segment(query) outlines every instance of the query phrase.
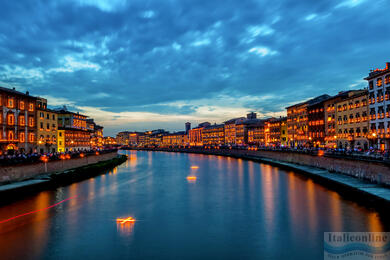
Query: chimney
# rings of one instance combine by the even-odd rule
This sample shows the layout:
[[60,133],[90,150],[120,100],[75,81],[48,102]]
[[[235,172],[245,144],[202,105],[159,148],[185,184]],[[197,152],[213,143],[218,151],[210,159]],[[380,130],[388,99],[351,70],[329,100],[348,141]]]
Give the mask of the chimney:
[[26,95],[29,95],[29,91],[26,91]]
[[16,90],[14,86],[12,89],[15,90]]
[[390,69],[390,62],[386,62],[386,69]]

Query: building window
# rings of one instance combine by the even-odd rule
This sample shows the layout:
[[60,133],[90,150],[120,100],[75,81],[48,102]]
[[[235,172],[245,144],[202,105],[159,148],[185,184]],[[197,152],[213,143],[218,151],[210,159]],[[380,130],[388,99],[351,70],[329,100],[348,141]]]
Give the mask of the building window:
[[29,111],[33,112],[34,110],[34,104],[33,103],[29,103]]
[[13,108],[14,106],[14,99],[12,98],[8,98],[8,105],[7,103],[8,108]]
[[21,132],[20,135],[19,139],[20,141],[21,142],[25,142],[25,133]]
[[29,133],[29,142],[32,142],[30,143],[34,142],[35,138],[34,133]]
[[19,117],[19,122],[20,126],[25,126],[25,117],[26,116],[22,115],[20,116]]
[[9,131],[8,134],[8,139],[9,141],[13,141],[14,139],[14,135],[13,131]]
[[44,117],[44,113],[42,112],[40,112],[40,118],[43,119]]
[[382,85],[382,78],[378,78],[376,83],[377,87],[381,87]]
[[8,114],[8,120],[7,118],[8,124],[9,125],[14,125],[15,121],[15,118],[13,114]]
[[46,118],[49,119],[50,119],[50,116],[48,112]]
[[30,127],[34,127],[34,118],[33,117],[29,117],[29,125]]
[[24,101],[20,101],[20,105],[19,106],[21,110],[24,110],[25,109],[25,105]]
[[47,128],[45,129],[49,130],[50,129],[50,125],[51,124],[47,123]]
[[373,88],[373,81],[370,81],[369,84],[369,89],[372,90]]
[[385,80],[385,84],[387,84],[385,85],[390,84],[390,75],[386,75]]

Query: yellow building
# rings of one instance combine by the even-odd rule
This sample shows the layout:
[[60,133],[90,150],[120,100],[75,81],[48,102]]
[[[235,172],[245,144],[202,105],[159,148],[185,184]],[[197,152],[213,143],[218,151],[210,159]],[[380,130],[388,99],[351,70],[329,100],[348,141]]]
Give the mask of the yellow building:
[[57,133],[57,151],[60,152],[65,152],[65,130],[58,130]]
[[336,124],[337,140],[337,146],[340,148],[357,148],[368,149],[369,145],[369,139],[368,141],[369,131],[368,104],[368,95],[367,91],[364,91],[352,96],[337,103],[336,104],[337,109],[336,110],[337,126]]
[[189,143],[188,135],[183,132],[178,132],[180,133],[175,133],[163,135],[162,138],[162,146],[165,147],[172,147],[183,146],[187,146]]
[[42,154],[45,153],[53,153],[57,151],[57,140],[58,120],[56,112],[47,108],[47,100],[43,98],[38,97],[37,100],[36,110],[37,114],[37,152]]
[[223,145],[225,140],[224,135],[224,125],[222,124],[218,124],[220,125],[212,125],[204,128],[202,132],[202,135],[203,145],[209,145],[218,146]]
[[280,128],[280,143],[283,147],[284,146],[288,145],[288,136],[287,121],[287,117],[283,117],[285,118],[282,118]]
[[241,123],[246,119],[243,117],[239,117],[241,118],[236,118],[228,120],[229,121],[224,122],[224,126],[225,144],[228,145],[232,145],[237,144],[237,134],[236,125]]

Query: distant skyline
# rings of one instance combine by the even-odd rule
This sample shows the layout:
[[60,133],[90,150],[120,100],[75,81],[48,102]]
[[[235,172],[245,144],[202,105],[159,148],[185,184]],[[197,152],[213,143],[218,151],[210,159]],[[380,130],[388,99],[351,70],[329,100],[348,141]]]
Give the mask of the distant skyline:
[[194,124],[204,121],[219,123],[230,118],[243,116],[250,111],[258,112],[259,117],[285,115],[285,107],[324,93],[333,95],[343,90],[357,89],[367,87],[364,79],[373,68],[383,68],[390,59],[389,47],[390,43],[388,11],[390,7],[390,1],[346,0],[256,0],[224,1],[194,0],[139,1],[108,0],[104,1],[82,0],[34,1],[2,1],[0,28],[0,85],[48,98],[50,107],[67,106],[70,110],[79,111],[93,117],[97,123],[104,126],[105,135],[114,135],[117,131],[163,128],[167,130],[183,130],[186,120]]

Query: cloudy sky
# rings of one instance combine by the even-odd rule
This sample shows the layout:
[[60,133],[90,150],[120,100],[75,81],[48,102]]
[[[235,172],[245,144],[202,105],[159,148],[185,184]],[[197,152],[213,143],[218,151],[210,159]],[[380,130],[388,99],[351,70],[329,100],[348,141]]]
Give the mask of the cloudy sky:
[[390,1],[384,0],[157,0],[26,0],[10,1],[2,0],[0,12],[0,85],[23,91],[29,90],[31,94],[46,97],[53,108],[66,104],[69,108],[88,114],[105,127],[105,135],[112,135],[121,130],[142,130],[156,128],[164,128],[168,130],[182,130],[187,120],[195,124],[201,121],[219,122],[254,110],[261,116],[282,115],[286,106],[323,93],[334,94],[341,90],[362,88],[366,85],[363,79],[371,69],[381,67],[390,59],[390,21],[389,17]]

